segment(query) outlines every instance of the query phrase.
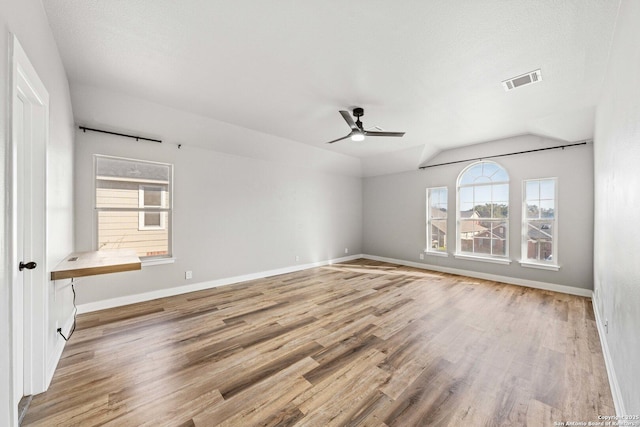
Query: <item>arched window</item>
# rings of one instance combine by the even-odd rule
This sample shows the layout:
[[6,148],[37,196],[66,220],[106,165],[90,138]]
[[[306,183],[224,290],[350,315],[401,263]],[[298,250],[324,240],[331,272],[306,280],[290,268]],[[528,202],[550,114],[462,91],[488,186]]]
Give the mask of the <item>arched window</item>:
[[496,163],[489,161],[480,161],[469,166],[460,173],[457,183],[458,206],[457,217],[457,254],[493,258],[504,258],[508,256],[508,227],[509,205],[509,177],[505,169]]

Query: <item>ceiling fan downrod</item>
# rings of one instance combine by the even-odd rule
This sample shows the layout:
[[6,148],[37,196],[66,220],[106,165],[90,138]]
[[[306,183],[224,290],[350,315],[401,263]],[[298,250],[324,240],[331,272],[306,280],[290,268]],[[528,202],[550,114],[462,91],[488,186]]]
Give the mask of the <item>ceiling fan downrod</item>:
[[363,108],[359,107],[355,107],[353,110],[353,116],[356,117],[356,121],[355,122],[358,127],[362,130],[363,130],[363,125],[360,119],[364,114],[364,112]]

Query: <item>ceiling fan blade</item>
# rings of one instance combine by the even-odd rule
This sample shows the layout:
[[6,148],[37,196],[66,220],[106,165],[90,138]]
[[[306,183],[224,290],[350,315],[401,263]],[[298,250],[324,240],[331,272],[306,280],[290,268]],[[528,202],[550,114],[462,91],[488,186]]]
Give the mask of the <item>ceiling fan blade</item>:
[[343,137],[327,142],[327,144],[331,144],[348,138],[351,136],[351,133]]
[[344,110],[340,110],[339,112],[352,130],[359,130],[359,128],[354,121],[349,112]]
[[363,133],[367,136],[379,136],[396,137],[400,137],[404,136],[405,132],[398,132],[378,131],[366,131]]

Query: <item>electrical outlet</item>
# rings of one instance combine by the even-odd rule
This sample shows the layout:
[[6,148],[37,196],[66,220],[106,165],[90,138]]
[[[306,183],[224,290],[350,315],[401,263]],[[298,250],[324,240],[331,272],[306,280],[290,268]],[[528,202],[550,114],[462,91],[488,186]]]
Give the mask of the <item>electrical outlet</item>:
[[424,253],[420,253],[419,255],[419,259],[422,260],[424,260]]
[[349,249],[347,248],[345,248],[344,253],[347,254],[349,253]]
[[298,262],[300,261],[300,257],[297,255],[296,254],[295,261]]
[[193,278],[193,274],[192,271],[185,271],[185,279],[188,280]]

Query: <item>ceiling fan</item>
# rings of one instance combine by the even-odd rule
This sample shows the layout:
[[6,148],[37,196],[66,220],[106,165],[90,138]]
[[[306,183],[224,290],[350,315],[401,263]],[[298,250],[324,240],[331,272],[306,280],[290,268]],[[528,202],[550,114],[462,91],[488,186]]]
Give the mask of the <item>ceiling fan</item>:
[[327,142],[330,144],[350,137],[354,141],[361,141],[365,139],[365,136],[377,136],[400,137],[404,136],[405,132],[393,132],[383,131],[365,130],[361,121],[360,122],[360,117],[364,115],[364,109],[359,107],[353,108],[353,116],[356,117],[356,121],[353,120],[349,112],[344,110],[339,111],[340,113],[351,129],[351,132],[346,136]]

